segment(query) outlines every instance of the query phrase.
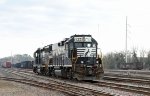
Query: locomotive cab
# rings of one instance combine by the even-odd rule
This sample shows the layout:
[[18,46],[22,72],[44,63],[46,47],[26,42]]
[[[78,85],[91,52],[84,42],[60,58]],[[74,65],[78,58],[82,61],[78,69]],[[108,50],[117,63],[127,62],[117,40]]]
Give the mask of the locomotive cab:
[[103,74],[102,61],[100,57],[97,54],[97,45],[98,45],[96,41],[90,36],[92,35],[76,35],[78,36],[74,36],[70,42],[68,42],[68,53],[69,51],[68,55],[70,59],[71,57],[72,65],[72,70],[74,74],[74,77],[78,79],[79,80],[90,80],[101,79],[99,78],[104,76],[102,76]]

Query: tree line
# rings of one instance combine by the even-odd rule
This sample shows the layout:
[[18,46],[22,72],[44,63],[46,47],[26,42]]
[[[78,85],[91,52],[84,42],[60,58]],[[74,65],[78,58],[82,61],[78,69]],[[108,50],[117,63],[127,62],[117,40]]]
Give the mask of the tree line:
[[[126,63],[126,53],[122,51],[120,52],[111,52],[103,56],[103,65],[105,69],[119,69],[118,65],[124,63]],[[132,51],[128,51],[127,54],[127,63],[140,62],[143,64],[143,69],[149,69],[150,67],[150,51],[146,52],[145,50],[142,50],[138,52],[137,49],[133,49]]]
[[22,54],[15,54],[17,55],[5,57],[0,59],[0,64],[4,63],[5,62],[9,61],[13,64],[19,63],[23,61],[33,61],[35,59],[30,56],[31,55],[26,54],[20,55]]

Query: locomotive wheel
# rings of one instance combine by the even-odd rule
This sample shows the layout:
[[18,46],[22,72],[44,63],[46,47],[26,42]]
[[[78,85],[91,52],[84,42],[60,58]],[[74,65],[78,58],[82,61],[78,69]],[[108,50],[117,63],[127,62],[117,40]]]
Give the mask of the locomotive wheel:
[[63,78],[67,78],[67,70],[66,69],[62,69],[61,72]]
[[71,69],[69,69],[67,73],[67,78],[71,80],[72,78],[73,80],[73,74]]
[[53,69],[52,68],[51,75],[52,76],[56,77],[55,70]]
[[52,69],[50,68],[48,68],[47,76],[48,74],[48,76],[52,76]]

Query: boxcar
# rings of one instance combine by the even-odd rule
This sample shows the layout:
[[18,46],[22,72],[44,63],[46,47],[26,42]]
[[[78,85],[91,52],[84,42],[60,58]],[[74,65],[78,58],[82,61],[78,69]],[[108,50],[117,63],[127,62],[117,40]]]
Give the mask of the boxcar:
[[12,65],[11,62],[7,61],[8,62],[4,62],[2,65],[3,68],[11,68]]

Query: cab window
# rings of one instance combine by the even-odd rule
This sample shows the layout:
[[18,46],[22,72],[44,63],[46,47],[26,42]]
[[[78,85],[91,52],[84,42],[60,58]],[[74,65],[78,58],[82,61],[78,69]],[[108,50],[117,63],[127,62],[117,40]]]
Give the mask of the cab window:
[[82,47],[82,43],[75,43],[75,47],[78,48],[78,47]]

